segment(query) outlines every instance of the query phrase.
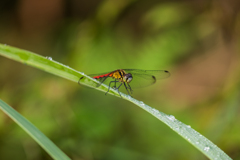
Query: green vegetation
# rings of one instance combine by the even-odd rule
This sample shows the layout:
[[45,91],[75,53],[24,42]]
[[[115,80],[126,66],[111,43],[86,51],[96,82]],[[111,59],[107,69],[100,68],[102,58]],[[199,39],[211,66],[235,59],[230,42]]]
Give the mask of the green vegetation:
[[[3,0],[0,6],[0,44],[0,96],[3,112],[0,112],[0,159],[8,160],[15,159],[30,159],[39,160],[52,159],[52,155],[39,144],[11,119],[4,112],[8,111],[16,111],[31,123],[54,144],[71,159],[98,160],[136,160],[143,159],[152,160],[165,159],[204,160],[208,158],[215,159],[240,159],[240,129],[239,125],[240,117],[239,107],[240,83],[239,47],[240,37],[239,2],[235,0],[223,2],[213,1],[177,1],[165,2],[152,0],[98,1],[23,1],[22,2]],[[105,85],[96,88],[102,92],[77,84],[80,77],[86,75],[109,72],[116,69],[168,70],[171,74],[170,78],[163,79],[151,86],[133,90],[132,98],[125,95],[121,99],[115,90],[111,89],[110,94],[104,96],[107,89]],[[81,82],[90,87],[95,82],[89,76]],[[126,92],[124,88],[120,91]]]
[[[127,100],[135,104],[151,114],[163,122],[180,135],[188,141],[202,152],[211,159],[223,159],[221,160],[232,159],[226,155],[226,154],[210,141],[194,130],[190,126],[186,125],[179,121],[172,115],[167,115],[145,104],[141,101],[135,99],[128,95],[121,93],[122,97]],[[68,67],[52,60],[51,58],[47,57],[43,57],[30,52],[4,45],[0,45],[0,49],[1,55],[9,58],[23,63],[46,71],[59,76],[75,81],[81,77],[86,75],[77,76],[79,73]],[[3,111],[8,115],[19,125],[30,135],[55,159],[68,159],[64,153],[63,153],[36,128],[19,114],[4,102],[0,101],[0,106]],[[94,81],[96,80],[86,77],[80,80],[82,84],[85,84],[91,87],[92,83],[98,83]],[[105,93],[108,86],[101,84],[103,85],[97,88],[98,89],[105,88]],[[118,95],[117,91],[111,88],[110,93]]]

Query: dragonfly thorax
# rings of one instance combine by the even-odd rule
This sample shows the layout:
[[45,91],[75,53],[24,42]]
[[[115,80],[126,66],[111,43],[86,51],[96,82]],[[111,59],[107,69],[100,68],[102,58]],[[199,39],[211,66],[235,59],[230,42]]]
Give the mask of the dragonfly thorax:
[[132,80],[132,74],[128,73],[128,74],[123,75],[123,82],[130,83]]

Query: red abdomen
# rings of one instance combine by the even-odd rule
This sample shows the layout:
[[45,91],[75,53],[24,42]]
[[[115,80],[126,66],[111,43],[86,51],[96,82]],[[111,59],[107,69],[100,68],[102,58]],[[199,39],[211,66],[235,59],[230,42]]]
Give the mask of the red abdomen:
[[107,77],[112,73],[108,73],[106,74],[93,77],[95,79],[104,78],[102,77]]

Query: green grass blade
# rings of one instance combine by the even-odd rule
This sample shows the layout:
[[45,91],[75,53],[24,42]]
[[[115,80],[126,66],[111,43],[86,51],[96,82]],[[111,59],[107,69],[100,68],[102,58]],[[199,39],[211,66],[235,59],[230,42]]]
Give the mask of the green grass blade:
[[[174,116],[163,113],[147,105],[142,102],[135,99],[130,96],[121,93],[122,97],[127,100],[135,104],[154,116],[164,123],[181,136],[185,139],[209,158],[213,160],[217,159],[220,160],[226,160],[232,159],[219,148],[209,140],[193,129],[189,126],[177,120]],[[80,77],[85,76],[81,80],[81,84],[94,87],[93,83],[98,83],[97,81],[69,67],[59,63],[55,61],[49,60],[50,59],[38,55],[31,52],[0,44],[0,54],[11,59],[27,64],[40,69],[44,70],[48,72],[76,82],[78,82]],[[106,92],[108,87],[103,84],[96,89]],[[114,95],[119,96],[117,91],[111,88],[109,93]]]
[[127,100],[128,100],[140,107],[164,123],[181,136],[199,150],[210,159],[213,160],[231,160],[231,158],[224,152],[218,147],[205,137],[203,136],[198,132],[191,128],[191,126],[185,124],[178,120],[172,115],[168,115],[162,112],[158,111],[158,110],[147,105],[142,102],[135,99],[129,96]]
[[[7,45],[0,44],[0,55],[1,55],[8,58],[22,63],[45,71],[50,73],[67,79],[76,82],[78,82],[81,77],[87,75],[84,75],[84,73],[76,71],[68,66],[61,64],[60,63],[55,61],[50,57],[44,57],[39,55],[32,52],[17,48]],[[87,77],[83,79],[84,83],[81,84],[91,87],[94,83],[99,83],[99,82],[87,76]],[[105,92],[109,89],[106,85],[102,85],[99,87],[95,89],[100,90],[101,90]],[[119,97],[119,95],[115,90],[111,90],[109,93]]]
[[12,119],[24,130],[47,152],[48,152],[51,157],[58,160],[70,160],[70,158],[64,153],[51,141],[41,132],[32,124],[26,119],[11,107],[0,99],[0,109],[4,112]]

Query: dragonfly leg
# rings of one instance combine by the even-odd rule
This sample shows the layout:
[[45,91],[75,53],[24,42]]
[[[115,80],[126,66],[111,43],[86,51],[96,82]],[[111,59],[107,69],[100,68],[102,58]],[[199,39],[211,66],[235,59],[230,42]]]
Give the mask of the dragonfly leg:
[[128,87],[126,88],[129,88],[132,95],[133,90],[132,90],[130,85],[128,84],[130,83],[127,83]]
[[[111,86],[111,83],[114,82],[115,82],[114,90],[115,89],[117,89],[118,90],[118,89],[121,85],[123,83],[120,84],[118,88],[116,88],[116,82],[117,82],[119,82],[115,80],[115,81],[111,81],[109,84],[108,90],[105,94],[106,96],[109,91]],[[118,92],[120,96],[121,97],[120,93],[119,92],[119,90]]]
[[116,80],[114,81],[115,83],[115,85],[111,88],[116,89],[117,89],[116,84],[116,82],[120,82]]
[[120,95],[119,88],[121,87],[122,83],[118,86],[117,90],[121,98],[122,98],[121,93]]
[[[127,87],[124,81],[124,85],[129,95],[131,96],[128,90],[129,87]],[[131,92],[131,87],[130,90]]]

